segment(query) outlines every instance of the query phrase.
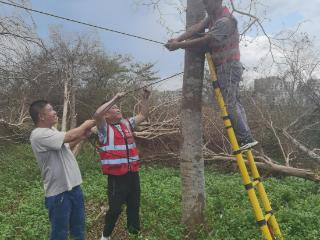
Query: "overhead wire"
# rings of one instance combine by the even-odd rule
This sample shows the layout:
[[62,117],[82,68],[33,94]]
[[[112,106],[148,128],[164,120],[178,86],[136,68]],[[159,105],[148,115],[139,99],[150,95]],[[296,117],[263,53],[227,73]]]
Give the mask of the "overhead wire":
[[[0,3],[7,5],[34,12],[44,15],[64,20],[92,27],[120,34],[128,36],[155,43],[159,44],[164,45],[165,43],[151,39],[127,33],[112,29],[91,24],[77,20],[60,16],[50,13],[30,8],[20,5],[12,3],[6,2],[0,0]],[[179,75],[183,73],[184,72],[180,72],[168,77],[152,83],[142,87],[126,92],[125,95],[139,90],[150,86],[155,84],[169,79]]]
[[[164,45],[165,43],[151,39],[127,33],[112,29],[91,24],[77,20],[60,16],[50,13],[30,8],[20,5],[12,3],[6,2],[0,0],[0,3],[7,5],[34,12],[44,15],[64,20],[80,24],[87,26],[104,30],[128,36],[155,43],[159,44]],[[169,79],[179,75],[183,73],[184,72],[180,72],[168,77],[152,83],[142,87],[126,92],[125,95],[139,90],[150,86],[155,84]]]
[[[166,80],[168,80],[172,78],[180,75],[184,73],[185,72],[181,72],[179,73],[178,73],[171,75],[167,77],[151,83],[138,88],[136,88],[132,90],[125,92],[124,96],[128,95],[129,94],[145,88],[147,88],[151,86]],[[91,107],[91,105],[89,105],[89,104],[82,101],[78,99],[75,101],[77,101],[81,104],[87,107]],[[106,108],[105,110],[107,110]]]
[[60,16],[50,13],[34,9],[30,8],[20,5],[12,3],[6,2],[0,0],[0,3],[18,8],[44,15],[52,17],[59,19],[76,23],[87,26],[103,30],[131,37],[147,41],[152,42],[158,44],[164,45],[165,43],[159,41],[144,37],[128,33],[100,26],[77,20],[65,17]]
[[[124,96],[128,95],[128,94],[139,90],[142,89],[146,88],[157,83],[167,80],[179,75],[183,74],[183,72],[179,72],[181,73],[177,73],[165,78],[149,84],[145,85],[145,86],[134,89],[125,93]],[[108,153],[110,154],[117,157],[122,157],[124,156],[116,154],[109,152]],[[103,111],[105,111],[109,110],[112,106],[113,105],[110,105],[103,109]],[[92,146],[94,146],[94,142],[93,144],[90,140],[89,142],[90,142]],[[130,157],[128,157],[128,159],[133,160],[135,160]]]
[[[30,8],[20,5],[12,3],[6,2],[0,0],[0,3],[11,6],[34,12],[41,14],[68,21],[96,28],[124,35],[155,43],[159,44],[164,45],[165,43],[151,39],[132,34],[127,33],[112,29],[91,24],[77,20],[60,16],[50,13]],[[132,92],[134,92],[147,87],[166,80],[182,74],[184,72],[180,72],[168,77],[152,83],[137,89],[136,89],[126,92],[126,95]]]
[[[124,95],[123,96],[129,95],[128,94],[145,88],[150,87],[150,86],[161,82],[172,78],[180,75],[184,73],[185,72],[179,72],[181,73],[177,73],[165,78],[159,80],[151,83],[149,84],[147,84],[142,87],[136,88],[127,92],[126,91]],[[97,148],[97,147],[94,142],[94,141],[89,140],[90,144],[95,148]],[[122,157],[124,156],[120,155],[109,152],[109,154],[110,154],[117,157]],[[112,106],[111,104],[111,106],[107,106],[103,111],[105,111],[109,110]],[[82,104],[87,105],[86,103],[80,101]],[[128,159],[133,160],[135,160],[130,157],[128,157]]]
[[175,74],[174,74],[170,76],[159,80],[146,85],[138,88],[136,88],[125,93],[125,95],[126,95],[133,92],[149,87],[153,85],[161,82],[172,78],[182,74],[185,72],[180,72]]
[[[128,91],[124,93],[123,97],[133,92],[135,92],[139,90],[144,89],[151,86],[152,85],[159,83],[166,80],[170,79],[179,75],[183,74],[185,72],[179,72],[181,73],[177,73],[163,79],[161,79],[155,82],[153,82],[149,84],[147,84],[142,87],[136,88],[132,90]],[[111,104],[111,106],[107,106],[107,107],[102,110],[105,111],[109,110],[112,106]]]
[[[166,43],[140,36],[124,32],[108,28],[92,24],[73,19],[60,16],[50,13],[30,8],[20,5],[12,3],[6,2],[0,0],[0,3],[11,6],[29,11],[48,16],[55,18],[60,19],[87,26],[107,31],[135,38],[147,41],[158,44],[164,45]],[[153,82],[142,87],[137,88],[127,92],[123,95],[125,95],[153,85],[158,83],[172,78],[179,75],[183,74],[183,72],[180,72],[155,82]]]

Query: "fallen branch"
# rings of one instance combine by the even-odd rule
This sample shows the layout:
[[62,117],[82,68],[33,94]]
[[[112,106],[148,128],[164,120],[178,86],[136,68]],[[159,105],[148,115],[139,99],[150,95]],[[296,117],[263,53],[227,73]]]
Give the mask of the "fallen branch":
[[[293,176],[317,182],[320,181],[320,176],[310,170],[298,168],[284,166],[282,165],[271,163],[256,162],[256,164],[259,170],[262,170],[267,171],[274,174],[280,174],[286,176]],[[205,158],[206,161],[217,161],[219,160],[236,162],[236,158],[233,156],[223,156],[215,155],[217,156],[213,156]],[[247,166],[249,166],[248,160],[244,160]]]
[[[310,170],[306,169],[297,168],[284,166],[276,163],[268,157],[263,155],[264,156],[256,156],[254,160],[264,161],[260,162],[256,161],[256,164],[259,170],[266,171],[273,174],[278,174],[284,176],[292,176],[309,180],[316,182],[320,182],[320,176],[316,173]],[[212,161],[220,161],[236,163],[236,157],[232,155],[221,154],[217,154],[206,148],[204,148],[203,156],[205,161],[209,162]],[[179,153],[169,152],[167,153],[163,153],[146,156],[142,160],[145,162],[155,162],[170,161],[174,162],[175,161],[179,162]],[[245,163],[249,170],[249,162],[244,158]]]
[[283,130],[283,134],[298,148],[302,151],[304,152],[310,157],[315,160],[319,163],[320,163],[320,155],[317,154],[301,143],[295,138],[290,135],[286,130]]

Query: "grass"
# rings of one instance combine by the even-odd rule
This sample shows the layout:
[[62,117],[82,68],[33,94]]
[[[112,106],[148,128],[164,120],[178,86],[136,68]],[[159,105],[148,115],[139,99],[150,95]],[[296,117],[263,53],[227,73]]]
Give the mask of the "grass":
[[[27,144],[17,146],[7,146],[0,151],[0,239],[47,239],[49,226],[47,214],[44,204],[42,185],[38,168],[30,148]],[[180,224],[181,212],[181,197],[179,171],[175,169],[158,166],[144,166],[140,171],[142,192],[141,201],[141,212],[142,230],[141,235],[137,238],[127,235],[125,227],[125,214],[121,215],[114,234],[116,239],[176,240],[184,238],[184,227]],[[248,239],[262,239],[259,229],[256,224],[250,205],[239,174],[224,174],[207,170],[206,175],[206,222],[204,226],[200,226],[196,239],[215,239],[219,240]],[[320,239],[320,187],[316,183],[292,177],[278,179],[272,178],[265,180],[265,187],[274,209],[282,231],[286,239],[294,240],[299,239],[313,240]],[[83,186],[86,202],[86,223],[87,239],[96,239],[100,236],[103,225],[103,215],[106,205],[106,177],[100,174],[99,164],[91,150],[81,154],[78,158],[84,181]]]

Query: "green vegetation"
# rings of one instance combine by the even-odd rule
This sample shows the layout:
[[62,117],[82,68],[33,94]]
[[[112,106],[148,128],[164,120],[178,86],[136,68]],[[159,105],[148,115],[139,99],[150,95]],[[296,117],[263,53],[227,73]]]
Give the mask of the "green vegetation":
[[[0,239],[47,239],[49,225],[46,211],[44,207],[42,185],[37,165],[29,145],[20,145],[15,147],[7,147],[0,150]],[[222,174],[211,171],[206,172],[207,221],[205,226],[200,226],[196,239],[219,239],[228,240],[237,239],[241,240],[254,239],[261,239],[260,231],[256,224],[247,196],[241,183],[241,177],[237,174]],[[178,170],[156,166],[144,166],[141,171],[142,195],[141,202],[142,232],[138,239],[159,240],[163,239],[176,240],[184,238],[183,227],[180,223],[181,209],[180,179]],[[318,184],[300,179],[290,177],[281,179],[270,178],[265,181],[265,186],[271,200],[286,239],[295,240],[301,239],[312,240],[320,239],[320,188]],[[78,157],[83,175],[84,182],[83,187],[86,200],[87,222],[87,239],[97,239],[101,232],[104,217],[101,213],[101,207],[106,205],[106,178],[100,174],[99,165],[92,149],[89,149]],[[126,234],[124,216],[122,216],[114,234],[120,238]],[[130,240],[135,238],[129,236]]]

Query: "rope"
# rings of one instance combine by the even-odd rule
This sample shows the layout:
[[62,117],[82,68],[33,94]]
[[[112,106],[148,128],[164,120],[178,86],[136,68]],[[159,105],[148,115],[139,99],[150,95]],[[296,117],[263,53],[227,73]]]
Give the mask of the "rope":
[[125,95],[126,95],[133,92],[137,91],[141,89],[146,88],[153,85],[161,82],[172,78],[179,75],[183,74],[185,72],[180,72],[165,78],[152,83],[146,85],[142,87],[134,89],[125,93]]
[[[154,85],[161,82],[172,78],[179,75],[183,74],[185,72],[179,72],[181,73],[177,73],[165,78],[149,84],[146,84],[145,86],[134,89],[129,91],[124,94],[124,96],[125,96],[131,93],[135,92],[144,88],[146,88],[152,85]],[[91,107],[92,106],[78,99],[75,101],[77,101],[81,104],[87,107]]]
[[[181,73],[177,73],[165,78],[152,83],[151,83],[139,88],[137,88],[133,90],[127,92],[123,95],[126,96],[128,94],[139,90],[150,86],[155,84],[172,78],[179,75],[183,74],[183,72],[179,72]],[[109,152],[109,154],[110,154],[117,157],[122,157],[124,156],[120,155]],[[104,109],[103,111],[109,110],[112,106],[108,106],[110,107]],[[92,146],[97,147],[91,142],[90,142]],[[130,157],[128,157],[128,159],[133,160],[135,160]]]
[[[152,83],[146,85],[142,87],[137,88],[127,92],[123,95],[123,97],[129,94],[130,93],[137,91],[141,89],[146,88],[150,86],[158,83],[172,78],[179,75],[183,74],[183,72],[180,72],[165,78]],[[103,108],[103,111],[107,111],[108,110],[112,107],[112,105],[108,107],[107,106],[104,110]]]
[[127,33],[112,29],[91,24],[77,20],[60,16],[46,12],[45,12],[38,10],[15,4],[6,2],[0,0],[0,3],[18,8],[34,12],[44,15],[60,19],[87,26],[103,30],[119,34],[135,38],[151,42],[158,44],[164,45],[165,43],[151,39],[140,36]]
[[[155,43],[159,44],[164,45],[165,43],[151,39],[127,33],[112,29],[91,24],[77,20],[60,16],[46,12],[45,12],[38,10],[15,4],[6,2],[0,0],[0,3],[18,8],[48,16],[68,21],[95,28],[115,33],[135,38]],[[180,72],[155,82],[151,83],[139,88],[134,89],[125,93],[124,96],[128,94],[139,90],[153,85],[172,78],[179,75],[183,74],[183,72]],[[123,155],[119,155],[111,153],[112,155],[121,157]],[[93,145],[95,144],[90,143]],[[130,156],[129,159],[131,159]]]

